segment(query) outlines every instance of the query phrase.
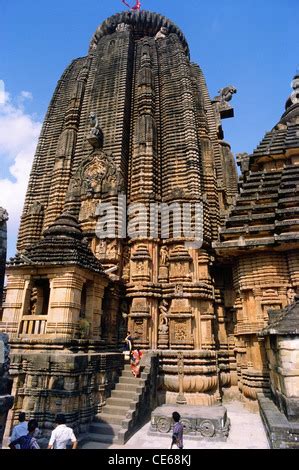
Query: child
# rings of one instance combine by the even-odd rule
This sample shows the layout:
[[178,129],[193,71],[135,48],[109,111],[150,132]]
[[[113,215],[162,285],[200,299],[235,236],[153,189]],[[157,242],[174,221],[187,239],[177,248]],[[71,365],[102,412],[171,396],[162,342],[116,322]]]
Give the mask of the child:
[[179,449],[183,449],[183,425],[180,421],[180,414],[177,412],[173,412],[172,417],[175,424],[174,423],[173,431],[171,449],[175,443]]

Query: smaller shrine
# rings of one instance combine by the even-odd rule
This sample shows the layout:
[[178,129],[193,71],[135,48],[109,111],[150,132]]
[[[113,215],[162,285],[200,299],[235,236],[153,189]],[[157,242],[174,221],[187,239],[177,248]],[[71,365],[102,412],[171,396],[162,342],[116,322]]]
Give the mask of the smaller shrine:
[[265,343],[270,374],[271,396],[265,396],[262,394],[258,394],[261,414],[267,433],[270,444],[272,448],[299,448],[299,296],[296,294],[294,303],[283,310],[277,311],[273,310],[269,312],[269,325],[259,335],[265,337]]

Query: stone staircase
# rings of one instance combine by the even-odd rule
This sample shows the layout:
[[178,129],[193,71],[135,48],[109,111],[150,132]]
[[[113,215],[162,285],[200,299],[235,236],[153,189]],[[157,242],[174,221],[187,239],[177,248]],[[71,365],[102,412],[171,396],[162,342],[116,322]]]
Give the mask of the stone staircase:
[[136,427],[136,422],[138,415],[139,407],[142,406],[142,398],[148,377],[148,373],[141,371],[141,378],[136,378],[132,375],[129,364],[125,364],[122,374],[111,395],[107,400],[102,412],[96,416],[95,421],[91,424],[88,435],[89,439],[95,442],[100,442],[110,444],[124,444],[133,433],[133,428]]

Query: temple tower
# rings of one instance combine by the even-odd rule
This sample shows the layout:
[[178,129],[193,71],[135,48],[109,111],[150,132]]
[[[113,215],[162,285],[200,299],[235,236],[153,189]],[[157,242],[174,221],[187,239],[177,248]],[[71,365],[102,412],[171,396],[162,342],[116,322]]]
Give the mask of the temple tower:
[[[190,61],[188,44],[181,30],[164,16],[147,11],[118,13],[102,23],[92,38],[87,56],[73,61],[59,80],[46,116],[33,164],[22,217],[18,241],[18,254],[8,268],[8,290],[2,325],[9,330],[16,356],[24,358],[25,344],[34,344],[44,359],[46,350],[66,350],[71,364],[71,353],[77,350],[86,355],[91,351],[116,350],[124,338],[126,328],[130,329],[135,344],[145,350],[156,350],[160,358],[159,399],[174,403],[179,392],[178,355],[183,352],[185,398],[188,403],[209,405],[220,401],[220,386],[237,385],[235,357],[230,335],[232,326],[226,302],[232,307],[228,293],[222,294],[232,280],[229,272],[223,281],[212,244],[218,240],[218,230],[230,208],[237,190],[237,173],[229,144],[224,141],[221,120],[234,115],[229,102],[236,90],[230,86],[222,89],[216,98],[211,99],[200,67]],[[20,376],[15,386],[27,391],[32,381],[29,372],[18,365],[15,369]],[[71,380],[71,390],[75,387],[68,370],[62,373],[63,381]],[[84,404],[86,416],[92,414],[92,405]],[[26,396],[29,408],[34,409],[31,398]],[[95,380],[92,385],[94,403],[96,393]],[[57,383],[47,379],[42,386]]]

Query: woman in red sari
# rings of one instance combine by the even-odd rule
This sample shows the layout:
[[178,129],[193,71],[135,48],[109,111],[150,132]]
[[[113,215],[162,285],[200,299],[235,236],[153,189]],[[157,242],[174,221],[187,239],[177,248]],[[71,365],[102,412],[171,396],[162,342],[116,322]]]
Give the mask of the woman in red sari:
[[138,377],[140,374],[140,361],[142,356],[142,352],[138,349],[140,348],[137,348],[133,350],[131,354],[131,363],[130,365],[132,373],[135,376],[133,377]]

